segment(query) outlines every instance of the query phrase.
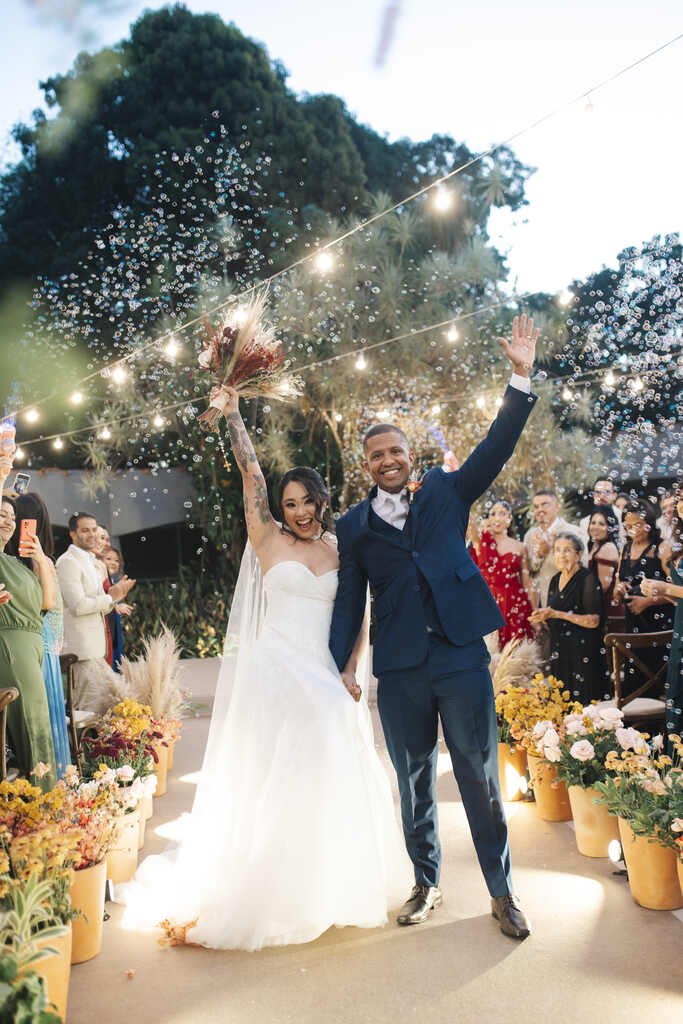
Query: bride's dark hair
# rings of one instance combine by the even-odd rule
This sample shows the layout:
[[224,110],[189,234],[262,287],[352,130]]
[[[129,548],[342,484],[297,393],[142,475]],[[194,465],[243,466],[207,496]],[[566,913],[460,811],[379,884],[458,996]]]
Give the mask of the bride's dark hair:
[[282,524],[282,531],[294,535],[286,522],[283,507],[283,497],[285,489],[290,482],[297,482],[306,488],[307,493],[315,503],[315,518],[322,528],[322,533],[329,532],[334,533],[334,521],[329,508],[329,495],[323,479],[317,471],[310,467],[294,467],[285,473],[280,482],[278,494],[278,516]]

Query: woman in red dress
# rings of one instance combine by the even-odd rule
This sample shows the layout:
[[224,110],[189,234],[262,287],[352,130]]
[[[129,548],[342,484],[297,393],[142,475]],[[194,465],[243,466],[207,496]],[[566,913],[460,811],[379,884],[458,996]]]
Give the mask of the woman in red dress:
[[526,549],[521,542],[509,536],[508,531],[513,519],[510,505],[507,501],[499,500],[494,503],[482,525],[481,533],[476,522],[471,524],[472,555],[496,601],[505,620],[505,626],[499,630],[499,642],[501,651],[512,638],[532,639],[535,635],[528,618],[536,606],[536,595],[531,583]]

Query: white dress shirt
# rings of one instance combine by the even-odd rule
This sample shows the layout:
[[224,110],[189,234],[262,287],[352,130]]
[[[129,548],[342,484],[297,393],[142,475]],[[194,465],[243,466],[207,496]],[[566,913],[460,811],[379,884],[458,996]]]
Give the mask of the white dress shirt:
[[[408,516],[410,504],[407,488],[397,493],[388,493],[378,486],[377,494],[372,501],[372,509],[378,516],[390,525],[402,531]],[[509,385],[525,393],[531,394],[530,379],[512,373]]]

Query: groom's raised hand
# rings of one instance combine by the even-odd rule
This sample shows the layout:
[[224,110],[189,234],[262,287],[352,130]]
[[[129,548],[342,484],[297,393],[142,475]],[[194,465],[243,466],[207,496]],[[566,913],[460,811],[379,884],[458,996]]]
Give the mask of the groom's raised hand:
[[512,341],[502,337],[498,338],[505,353],[513,368],[513,372],[522,377],[529,377],[535,356],[535,350],[539,332],[538,328],[534,329],[534,322],[532,317],[528,321],[525,313],[520,317],[516,316],[513,321],[512,328]]

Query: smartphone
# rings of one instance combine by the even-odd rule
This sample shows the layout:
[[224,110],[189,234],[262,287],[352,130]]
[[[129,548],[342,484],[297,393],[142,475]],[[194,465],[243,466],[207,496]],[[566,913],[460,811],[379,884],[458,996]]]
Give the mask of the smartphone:
[[17,472],[13,484],[13,491],[18,495],[23,495],[28,489],[31,479],[31,475],[25,472]]
[[20,524],[19,547],[21,550],[22,545],[36,536],[37,519],[22,519]]

